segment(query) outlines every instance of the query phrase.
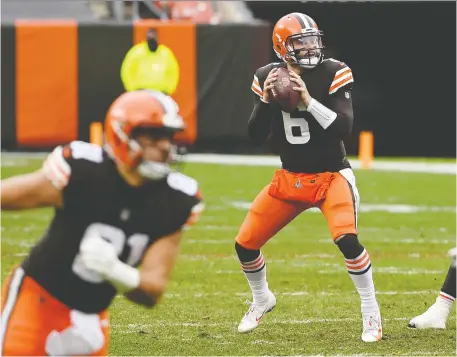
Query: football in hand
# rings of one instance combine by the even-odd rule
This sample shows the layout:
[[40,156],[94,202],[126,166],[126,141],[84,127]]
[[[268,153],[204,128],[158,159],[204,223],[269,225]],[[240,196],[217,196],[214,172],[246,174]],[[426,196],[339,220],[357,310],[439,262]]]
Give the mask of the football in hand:
[[301,93],[292,89],[295,85],[296,87],[296,83],[292,81],[287,68],[280,67],[276,72],[278,76],[271,91],[272,97],[279,105],[284,112],[290,113],[294,111],[297,107],[301,99]]

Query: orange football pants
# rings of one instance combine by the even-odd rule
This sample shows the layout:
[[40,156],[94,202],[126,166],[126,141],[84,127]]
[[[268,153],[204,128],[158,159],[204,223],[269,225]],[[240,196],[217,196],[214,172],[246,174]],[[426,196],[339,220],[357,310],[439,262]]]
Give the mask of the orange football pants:
[[[62,331],[71,325],[70,316],[71,309],[57,300],[31,278],[23,275],[22,268],[16,268],[3,285],[2,292],[2,321],[1,332],[2,356],[46,356],[45,345],[48,336],[52,330]],[[104,310],[99,316],[105,338],[105,344],[102,349],[91,356],[108,356],[108,350],[109,336],[108,315]]]
[[[340,237],[346,234],[357,234],[357,216],[358,194],[355,185],[355,178],[353,186],[340,172],[336,172],[333,179],[330,183],[324,199],[316,202],[302,202],[298,200],[284,200],[273,197],[269,194],[271,183],[264,187],[254,200],[245,219],[240,228],[236,241],[245,248],[255,250],[260,249],[266,242],[280,231],[285,226],[301,213],[312,207],[318,207],[325,216],[332,239],[335,241]],[[290,192],[294,189],[290,183],[295,181],[291,179],[286,182],[288,186],[280,188],[284,191]],[[296,178],[298,174],[293,174],[281,169],[283,176],[287,178],[291,177]],[[349,175],[353,175],[351,169]],[[285,185],[283,182],[279,185]]]

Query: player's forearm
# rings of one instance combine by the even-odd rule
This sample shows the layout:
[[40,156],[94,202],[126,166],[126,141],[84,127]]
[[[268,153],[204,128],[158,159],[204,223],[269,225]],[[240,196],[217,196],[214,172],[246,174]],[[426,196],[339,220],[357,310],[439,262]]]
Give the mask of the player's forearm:
[[7,179],[1,181],[1,210],[17,210],[27,208],[27,204],[30,204],[22,192],[14,189],[15,185],[13,179]]
[[139,284],[137,288],[126,293],[125,296],[131,301],[149,308],[151,308],[156,305],[156,304],[165,292],[166,287],[167,283],[167,279],[162,278],[158,276],[154,276],[154,273],[149,271],[139,270],[140,278]]
[[140,269],[135,268],[124,263],[119,260],[116,260],[108,271],[104,272],[106,279],[111,282],[118,292],[125,293],[125,296],[134,302],[149,307],[153,307],[162,296],[164,294],[168,281],[164,274],[159,271]]
[[322,128],[332,134],[336,137],[340,139],[345,139],[349,137],[352,130],[352,126],[353,118],[352,111],[345,113],[339,112],[331,109],[314,99],[312,99],[307,109],[308,112],[311,113],[316,120]]
[[259,144],[265,141],[269,135],[270,129],[271,114],[270,111],[269,104],[259,101],[255,105],[250,118],[248,122],[248,134],[250,138],[254,143]]
[[327,130],[331,133],[336,137],[340,139],[345,140],[349,138],[352,131],[352,118],[348,118],[348,116],[338,113],[337,112],[337,117],[333,123],[331,124]]
[[135,289],[130,291],[125,294],[125,297],[131,301],[137,304],[142,305],[146,307],[151,308],[155,306],[157,302],[157,300],[143,290],[139,289]]
[[30,209],[54,205],[57,205],[58,197],[52,192],[45,187],[40,189],[39,184],[39,179],[35,173],[9,178],[1,181],[1,210],[15,210]]
[[168,283],[168,279],[162,272],[148,269],[149,270],[140,269],[140,280],[139,289],[145,292],[149,296],[156,301],[157,301],[162,297],[166,290]]

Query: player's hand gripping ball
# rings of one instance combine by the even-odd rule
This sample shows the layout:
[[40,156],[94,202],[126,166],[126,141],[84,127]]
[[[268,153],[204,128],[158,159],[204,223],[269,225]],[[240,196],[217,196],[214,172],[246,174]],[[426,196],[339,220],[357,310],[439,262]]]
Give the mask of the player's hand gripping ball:
[[292,89],[296,84],[292,81],[289,72],[288,68],[278,68],[275,73],[277,74],[276,79],[272,84],[273,86],[271,89],[272,99],[277,102],[283,111],[289,113],[293,112],[297,107],[301,99],[301,93]]

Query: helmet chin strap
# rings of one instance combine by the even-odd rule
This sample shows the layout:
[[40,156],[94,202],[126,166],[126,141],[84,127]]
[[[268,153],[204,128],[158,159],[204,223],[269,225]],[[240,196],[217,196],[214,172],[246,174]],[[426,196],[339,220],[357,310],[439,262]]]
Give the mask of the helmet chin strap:
[[[167,163],[165,163],[154,161],[142,161],[137,167],[138,171],[142,177],[151,180],[159,180],[165,178],[171,171],[171,169]],[[129,142],[129,146],[135,151],[139,153],[143,150],[141,148],[136,140],[130,138]]]
[[138,171],[140,175],[147,179],[154,180],[159,180],[165,178],[172,170],[168,164],[159,162],[149,161],[144,161],[138,165]]
[[300,58],[296,61],[299,66],[303,68],[309,68],[307,69],[313,68],[319,64],[322,60],[323,59],[323,55],[322,52],[319,52],[318,56],[309,57],[305,58]]
[[303,68],[313,68],[319,64],[320,60],[319,58],[312,58],[310,59],[302,59],[298,61],[298,65]]

